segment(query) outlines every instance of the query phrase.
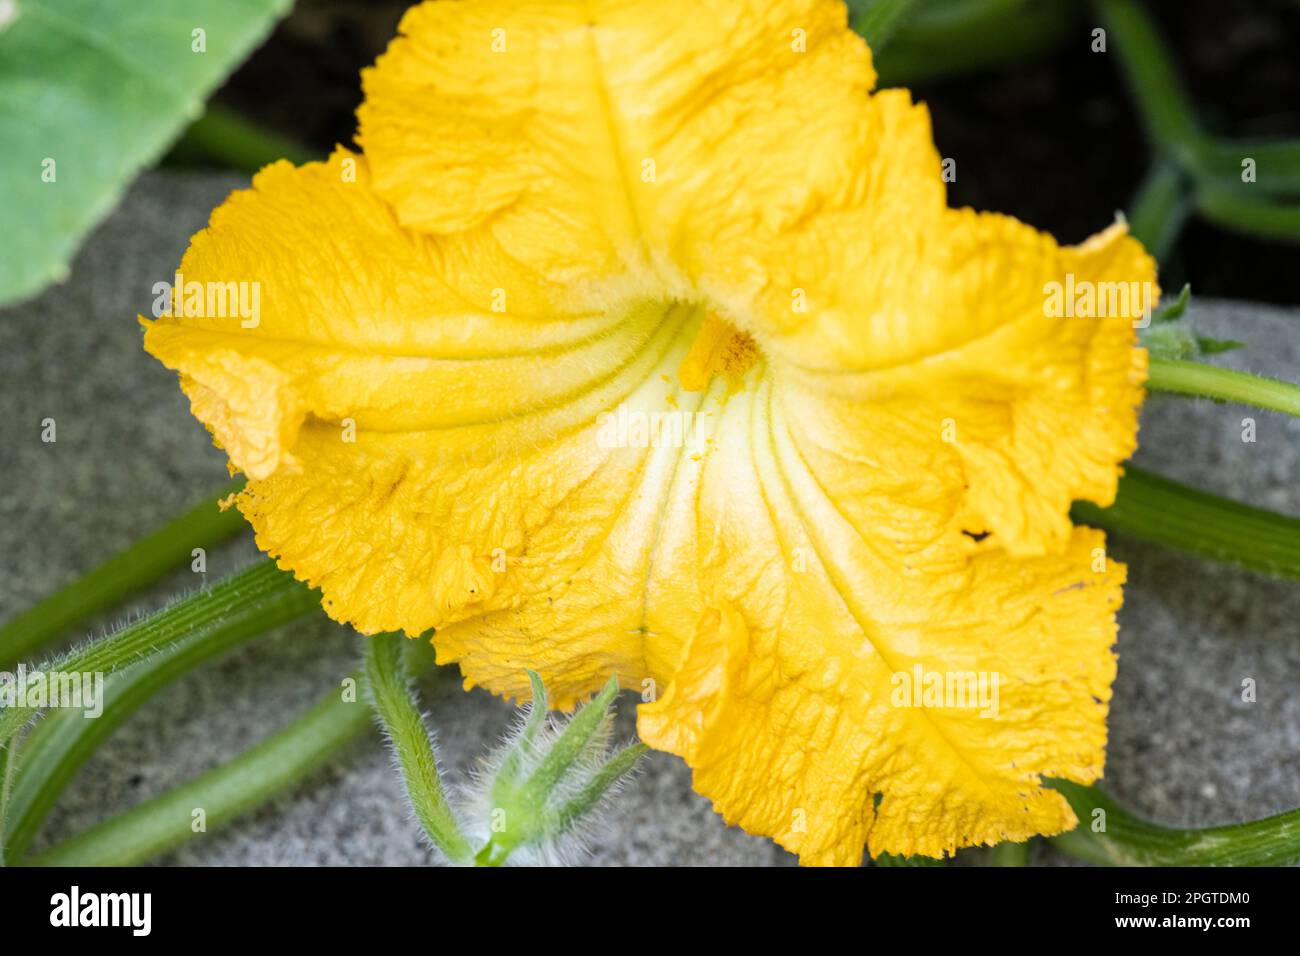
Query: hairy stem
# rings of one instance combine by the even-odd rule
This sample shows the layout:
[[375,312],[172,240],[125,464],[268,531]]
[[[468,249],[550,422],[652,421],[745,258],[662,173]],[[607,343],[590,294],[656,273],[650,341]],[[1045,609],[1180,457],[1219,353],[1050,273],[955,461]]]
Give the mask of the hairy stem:
[[70,627],[155,581],[172,568],[190,560],[194,548],[210,548],[231,537],[247,525],[237,510],[221,511],[216,502],[240,489],[244,483],[242,479],[231,483],[181,515],[102,563],[89,572],[0,627],[0,669],[23,659]]
[[20,859],[46,817],[79,769],[111,734],[157,692],[209,660],[249,640],[319,611],[319,595],[303,586],[276,592],[264,599],[240,606],[214,626],[185,635],[174,645],[111,676],[105,684],[100,717],[86,721],[79,711],[67,709],[50,712],[22,742],[22,762],[10,805],[10,827],[6,835],[8,856]]
[[464,862],[471,858],[472,852],[447,801],[431,739],[410,688],[410,679],[403,662],[403,636],[395,634],[381,634],[366,639],[365,670],[374,707],[401,766],[409,800],[414,811],[432,842],[453,862]]
[[[217,768],[63,842],[29,861],[33,865],[60,866],[123,866],[141,864],[194,838],[194,810],[203,809],[208,829],[221,826],[287,790],[323,766],[372,727],[372,714],[363,699],[348,700],[336,688],[325,695],[310,711],[273,736]],[[349,679],[361,683],[365,676],[356,672]]]
[[[186,634],[218,624],[247,604],[261,601],[277,594],[307,589],[269,561],[262,561],[225,579],[211,588],[201,591],[107,637],[85,644],[41,665],[39,670],[87,674],[112,673],[174,643]],[[12,707],[0,709],[0,746],[6,746],[36,713],[32,708]]]
[[0,866],[4,866],[10,857],[6,850],[7,835],[10,831],[9,823],[14,779],[16,774],[17,758],[17,747],[10,747],[0,750]]
[[1236,402],[1293,415],[1300,416],[1300,386],[1284,381],[1188,360],[1151,358],[1147,387],[1151,390],[1196,397]]

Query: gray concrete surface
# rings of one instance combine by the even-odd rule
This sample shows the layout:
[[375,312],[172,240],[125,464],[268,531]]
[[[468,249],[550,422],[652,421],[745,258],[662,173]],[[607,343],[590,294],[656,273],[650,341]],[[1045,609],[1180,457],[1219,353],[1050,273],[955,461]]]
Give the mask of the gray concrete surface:
[[[142,352],[134,315],[150,308],[152,283],[170,278],[189,237],[239,179],[217,175],[150,174],[85,247],[67,283],[0,315],[0,533],[5,570],[0,579],[0,620],[22,609],[223,482],[223,459],[191,416],[172,375]],[[1112,551],[1130,565],[1106,785],[1128,807],[1171,825],[1203,825],[1261,816],[1300,804],[1300,587],[1120,539]],[[344,629],[324,624],[297,627],[254,644],[163,692],[92,759],[54,813],[38,845],[48,844],[221,762],[299,713],[354,666],[355,640]],[[382,748],[370,739],[329,769],[231,827],[202,836],[161,862],[183,865],[316,864],[421,864],[428,861]],[[1300,421],[1269,413],[1156,397],[1143,414],[1141,465],[1219,493],[1300,516]],[[788,865],[793,859],[770,842],[729,829],[690,788],[689,772],[676,758],[654,753],[615,807],[592,863]],[[1206,333],[1249,341],[1250,348],[1224,358],[1225,363],[1273,375],[1300,375],[1300,312],[1229,302],[1196,301],[1191,317]],[[456,680],[443,680],[426,697],[447,764],[460,773],[508,726],[511,709],[482,692],[462,693]],[[129,608],[96,623],[91,632],[197,584],[186,569]],[[209,581],[255,555],[247,538],[209,557]],[[1239,687],[1246,676],[1258,681],[1258,702],[1243,704]],[[1257,419],[1258,442],[1241,442],[1241,418]],[[58,442],[41,443],[40,421],[57,419]],[[632,702],[624,700],[621,727],[632,734]],[[1039,862],[1063,862],[1048,848],[1039,849]]]

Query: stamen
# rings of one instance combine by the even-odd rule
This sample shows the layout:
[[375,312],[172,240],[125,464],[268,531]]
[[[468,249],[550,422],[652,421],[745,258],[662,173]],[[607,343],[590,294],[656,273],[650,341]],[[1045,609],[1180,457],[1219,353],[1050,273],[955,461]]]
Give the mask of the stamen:
[[710,311],[706,316],[688,354],[677,372],[684,388],[688,391],[704,391],[715,375],[725,375],[733,389],[738,386],[746,371],[760,359],[760,351],[752,337]]

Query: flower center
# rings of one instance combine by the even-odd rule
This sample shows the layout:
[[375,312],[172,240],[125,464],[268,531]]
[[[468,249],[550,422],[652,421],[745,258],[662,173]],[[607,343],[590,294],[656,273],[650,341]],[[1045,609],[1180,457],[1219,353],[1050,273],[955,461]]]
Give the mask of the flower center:
[[760,360],[760,352],[753,338],[710,311],[704,319],[689,352],[680,365],[678,372],[683,388],[688,391],[704,391],[715,376],[724,375],[733,389],[738,387],[746,371]]

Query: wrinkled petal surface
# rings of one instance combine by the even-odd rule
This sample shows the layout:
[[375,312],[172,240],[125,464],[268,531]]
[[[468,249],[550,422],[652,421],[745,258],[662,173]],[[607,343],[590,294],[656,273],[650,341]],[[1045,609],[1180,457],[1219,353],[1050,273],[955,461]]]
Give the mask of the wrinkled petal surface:
[[[683,756],[726,820],[774,838],[810,863],[854,864],[869,851],[936,855],[967,845],[1062,831],[1075,823],[1065,799],[1040,785],[1046,775],[1089,783],[1101,774],[1123,568],[1107,558],[1101,533],[1070,525],[1071,500],[1112,501],[1121,462],[1134,450],[1146,361],[1133,327],[1155,266],[1119,224],[1072,248],[1007,217],[948,209],[926,111],[901,90],[874,94],[870,55],[831,0],[702,0],[687,18],[664,2],[455,0],[414,7],[389,51],[366,76],[358,156],[341,149],[325,163],[271,166],[217,210],[180,265],[186,283],[253,282],[261,291],[259,319],[178,313],[148,324],[145,347],[179,373],[195,412],[251,483],[238,500],[265,550],[324,593],[327,611],[364,632],[434,629],[440,660],[459,662],[468,683],[527,697],[526,667],[539,671],[563,707],[597,690],[611,672],[644,695],[639,730],[648,743]],[[1053,318],[1044,303],[1052,285],[1125,291],[1119,307]]]

